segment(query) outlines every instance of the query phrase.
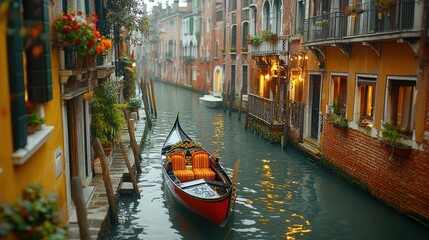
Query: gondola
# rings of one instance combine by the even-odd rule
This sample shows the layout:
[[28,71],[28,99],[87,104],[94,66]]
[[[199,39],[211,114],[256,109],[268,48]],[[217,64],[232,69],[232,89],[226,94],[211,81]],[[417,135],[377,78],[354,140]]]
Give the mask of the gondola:
[[178,114],[176,120],[168,136],[165,141],[161,151],[161,155],[164,179],[169,190],[175,198],[186,207],[197,214],[213,222],[218,225],[223,226],[227,223],[229,217],[232,212],[236,196],[236,190],[238,171],[240,160],[236,162],[232,179],[229,177],[219,162],[219,158],[209,153],[199,144],[193,141],[182,129],[179,122]]

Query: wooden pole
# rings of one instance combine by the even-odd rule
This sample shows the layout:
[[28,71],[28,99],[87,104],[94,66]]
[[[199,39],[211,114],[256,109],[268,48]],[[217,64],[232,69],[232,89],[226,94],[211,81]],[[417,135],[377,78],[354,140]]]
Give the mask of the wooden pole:
[[241,121],[241,114],[242,104],[242,100],[244,89],[244,87],[242,87],[240,93],[239,101],[238,114],[238,120]]
[[93,144],[94,149],[96,153],[96,155],[100,157],[100,164],[102,169],[103,179],[108,200],[112,224],[118,224],[118,213],[114,195],[112,187],[112,184],[107,164],[106,163],[106,157],[104,153],[103,148],[99,139],[95,137]]
[[[121,149],[122,153],[124,157],[125,162],[127,166],[130,176],[133,186],[135,194],[138,198],[140,198],[140,194],[137,183],[136,177],[133,169],[132,168],[128,158],[127,152],[122,142],[119,142],[119,145]],[[135,161],[137,161],[136,159]]]
[[151,114],[154,114],[152,100],[152,94],[150,86],[150,85],[149,81],[146,85],[147,89],[148,97],[149,104],[151,112]]
[[245,130],[249,129],[248,128],[249,111],[249,98],[250,100],[249,96],[246,104],[246,113],[245,126]]
[[285,101],[284,99],[285,108],[284,112],[285,116],[285,120],[283,138],[282,147],[285,151],[287,149],[287,145],[289,134],[289,121],[290,109],[289,90],[288,92],[290,80],[287,78],[285,82],[284,83],[284,91]]
[[152,129],[152,124],[150,119],[149,108],[148,104],[147,97],[146,81],[142,78],[141,80],[141,84],[140,86],[143,93],[142,95],[142,99],[144,104],[144,108],[146,116],[146,119],[149,129]]
[[79,229],[80,237],[80,239],[84,240],[88,240],[91,239],[89,231],[89,228],[87,216],[86,205],[84,200],[82,187],[80,178],[78,177],[72,177],[71,183],[72,187],[72,199],[75,205]]
[[235,92],[233,87],[232,86],[232,81],[230,81],[230,86],[231,84],[230,90],[229,109],[228,115],[231,116],[231,113],[235,97],[233,96],[235,96]]
[[155,114],[155,118],[157,118],[157,113],[156,100],[154,88],[154,82],[151,78],[150,82],[151,86],[152,98],[153,105]]
[[128,131],[130,139],[130,142],[134,157],[135,161],[135,165],[138,173],[141,173],[142,169],[141,170],[141,165],[140,163],[142,159],[141,154],[141,152],[138,146],[138,144],[135,137],[134,126],[134,120],[129,118],[128,114],[127,113],[125,109],[124,111],[124,115],[126,119]]
[[140,145],[140,151],[143,151],[146,143],[147,136],[149,132],[148,130],[148,126],[145,126],[141,141],[139,142],[141,142]]
[[226,95],[224,99],[224,112],[226,112],[228,106],[229,94],[230,89],[230,85],[228,83],[227,91]]

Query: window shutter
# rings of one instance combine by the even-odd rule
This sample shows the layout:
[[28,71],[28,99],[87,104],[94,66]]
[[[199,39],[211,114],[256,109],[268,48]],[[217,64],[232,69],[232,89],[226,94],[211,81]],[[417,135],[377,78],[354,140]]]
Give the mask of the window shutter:
[[[49,3],[47,0],[40,0],[36,1],[24,1],[24,18],[26,27],[29,28],[39,25],[43,28],[41,34],[34,39],[30,39],[30,46],[26,49],[27,71],[27,85],[28,99],[34,103],[41,103],[49,101],[53,98],[52,91],[52,73],[51,66],[50,35],[49,13],[48,9]],[[37,53],[37,49],[42,47],[41,53]]]
[[194,33],[193,32],[194,25],[193,27],[194,23],[194,18],[193,17],[194,16],[190,17],[190,21],[189,28],[190,33]]
[[27,129],[26,124],[27,120],[25,100],[24,69],[23,71],[23,44],[21,34],[21,30],[22,22],[20,16],[20,9],[21,7],[20,0],[14,0],[10,2],[9,17],[10,15],[8,26],[11,32],[7,35],[8,53],[9,88],[11,103],[11,115],[13,138],[13,144],[14,150],[25,147],[27,143]]

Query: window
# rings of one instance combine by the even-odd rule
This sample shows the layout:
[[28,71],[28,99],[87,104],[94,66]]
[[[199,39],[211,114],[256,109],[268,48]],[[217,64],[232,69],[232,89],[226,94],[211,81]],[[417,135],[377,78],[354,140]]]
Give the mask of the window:
[[273,5],[273,24],[274,24],[273,28],[273,32],[279,35],[281,34],[282,24],[282,14],[283,10],[282,1],[278,0],[274,0]]
[[237,1],[235,0],[231,0],[230,2],[229,0],[229,4],[230,6],[229,11],[236,11],[237,7]]
[[218,56],[219,48],[219,42],[220,41],[216,40],[215,47],[215,56],[213,57],[218,58],[219,54]]
[[356,109],[359,117],[358,121],[361,123],[367,123],[367,124],[371,123],[374,118],[374,114],[376,86],[376,78],[358,76],[357,85],[357,100],[356,98],[357,109]]
[[262,29],[265,30],[271,30],[270,19],[270,5],[269,1],[265,1],[263,9],[262,25]]
[[396,125],[398,129],[402,130],[409,137],[414,129],[415,123],[416,94],[417,96],[416,85],[416,79],[412,78],[392,78],[388,80],[387,93],[387,101],[386,106],[385,121],[392,123]]
[[248,8],[246,8],[242,10],[242,21],[249,21],[250,17],[250,9]]
[[169,29],[174,29],[175,25],[175,21],[176,20],[172,19],[170,20],[169,21]]
[[247,36],[249,33],[249,22],[243,22],[242,31],[242,46],[246,46],[247,44]]
[[[8,52],[8,60],[10,93],[11,99],[13,143],[14,150],[22,148],[26,146],[28,141],[27,128],[27,112],[32,112],[39,107],[43,113],[43,103],[50,101],[53,97],[52,88],[51,60],[50,43],[50,28],[48,14],[49,0],[37,1],[29,1],[11,0],[10,2],[8,27],[10,32],[7,36]],[[23,26],[33,29],[39,29],[36,36],[30,37],[21,35]],[[26,65],[23,64],[23,56],[25,56]]]
[[211,20],[210,16],[207,16],[207,18],[206,25],[207,23],[206,30],[208,34],[210,31],[210,26]]
[[297,33],[303,33],[304,29],[304,19],[305,5],[305,1],[301,0],[297,0],[297,7],[296,16],[295,27],[297,31]]
[[223,11],[217,11],[216,14],[216,21],[218,22],[222,22],[223,20]]
[[236,32],[237,26],[235,25],[234,24],[231,28],[231,49],[235,49],[236,47]]
[[341,116],[346,117],[347,92],[347,77],[345,76],[332,76],[330,90],[330,104],[333,108],[333,113],[337,114]]

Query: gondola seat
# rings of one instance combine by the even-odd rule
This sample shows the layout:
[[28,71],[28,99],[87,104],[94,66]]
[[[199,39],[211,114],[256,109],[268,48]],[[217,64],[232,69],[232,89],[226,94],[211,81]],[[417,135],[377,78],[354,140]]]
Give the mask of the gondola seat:
[[200,151],[196,151],[198,152],[193,153],[191,158],[192,164],[192,170],[195,175],[195,179],[199,179],[204,178],[212,180],[216,179],[215,178],[215,173],[214,171],[210,169],[210,163],[209,156],[206,152]]
[[178,152],[174,152],[169,155],[170,160],[172,164],[172,169],[175,176],[182,182],[190,181],[195,179],[195,175],[193,171],[191,170],[187,170],[186,167],[186,162],[185,155],[182,153]]

